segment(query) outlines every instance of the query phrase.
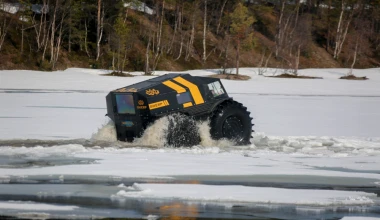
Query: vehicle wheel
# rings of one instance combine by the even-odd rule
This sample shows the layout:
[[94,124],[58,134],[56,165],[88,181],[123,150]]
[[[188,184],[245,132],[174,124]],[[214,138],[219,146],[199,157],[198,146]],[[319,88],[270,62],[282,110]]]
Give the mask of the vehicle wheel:
[[191,117],[185,115],[179,114],[173,114],[168,116],[168,121],[169,119],[167,134],[166,145],[173,147],[189,147],[194,146],[199,144],[201,140],[197,125],[195,120]]
[[231,101],[220,104],[217,108],[213,113],[210,119],[210,133],[212,138],[217,140],[224,138],[234,142],[237,145],[245,145],[250,144],[250,140],[252,132],[252,124],[251,120],[250,113],[242,104],[235,101]]

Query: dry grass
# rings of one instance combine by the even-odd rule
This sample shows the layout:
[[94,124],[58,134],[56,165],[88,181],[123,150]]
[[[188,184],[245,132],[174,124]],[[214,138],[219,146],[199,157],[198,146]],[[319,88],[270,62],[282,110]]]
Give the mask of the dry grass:
[[282,74],[274,76],[268,76],[266,77],[281,78],[292,78],[307,79],[324,79],[321,77],[314,77],[310,76],[296,75],[285,73],[283,74]]
[[134,75],[127,73],[113,72],[106,74],[102,74],[102,76],[110,76],[125,77],[134,77]]
[[362,77],[358,77],[354,75],[347,75],[349,76],[344,76],[340,77],[340,79],[353,80],[368,80],[368,78],[366,76]]
[[244,75],[228,74],[216,74],[214,75],[210,75],[209,77],[222,79],[233,80],[249,80],[251,77]]

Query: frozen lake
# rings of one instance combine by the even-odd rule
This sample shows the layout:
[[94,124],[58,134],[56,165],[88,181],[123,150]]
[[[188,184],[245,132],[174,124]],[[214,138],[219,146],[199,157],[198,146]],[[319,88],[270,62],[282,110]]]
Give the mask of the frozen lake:
[[[364,82],[348,82],[335,79],[336,75],[343,74],[345,70],[303,70],[306,75],[322,75],[324,80],[271,79],[255,75],[253,69],[243,69],[243,74],[252,75],[252,80],[245,82],[222,81],[231,97],[247,106],[254,118],[255,132],[251,145],[238,147],[209,140],[191,148],[165,148],[160,145],[160,138],[152,139],[160,130],[159,124],[145,134],[139,142],[133,144],[117,142],[112,135],[112,127],[105,116],[105,96],[110,90],[147,79],[146,77],[122,78],[98,76],[99,72],[83,69],[70,69],[64,72],[0,71],[0,184],[0,216],[15,216],[23,218],[84,218],[95,217],[156,219],[170,217],[245,219],[264,218],[287,219],[339,219],[345,217],[363,217],[380,218],[380,88],[380,69],[362,70],[358,73],[368,76],[371,80]],[[207,75],[211,72],[199,70],[190,73],[197,75]],[[200,129],[207,129],[207,125],[201,124]]]

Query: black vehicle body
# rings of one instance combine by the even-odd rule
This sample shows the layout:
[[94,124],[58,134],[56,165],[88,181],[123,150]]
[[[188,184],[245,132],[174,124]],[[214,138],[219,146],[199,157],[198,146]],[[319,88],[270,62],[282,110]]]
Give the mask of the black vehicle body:
[[220,80],[216,78],[192,76],[188,74],[167,74],[158,77],[111,91],[106,97],[107,107],[107,114],[115,123],[118,140],[131,142],[137,137],[141,136],[148,125],[160,117],[175,113],[179,113],[199,119],[206,118],[210,116],[216,107],[222,103],[232,99],[228,95]]

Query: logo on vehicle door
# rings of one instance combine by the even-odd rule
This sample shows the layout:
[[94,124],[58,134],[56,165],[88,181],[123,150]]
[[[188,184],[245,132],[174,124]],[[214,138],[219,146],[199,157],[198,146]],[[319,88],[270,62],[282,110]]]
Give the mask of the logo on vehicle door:
[[147,91],[146,89],[146,94],[151,96],[158,95],[160,93],[159,90],[152,89],[148,89]]
[[141,109],[147,109],[147,106],[143,105],[146,103],[142,100],[138,100],[138,104],[137,109],[143,110]]

